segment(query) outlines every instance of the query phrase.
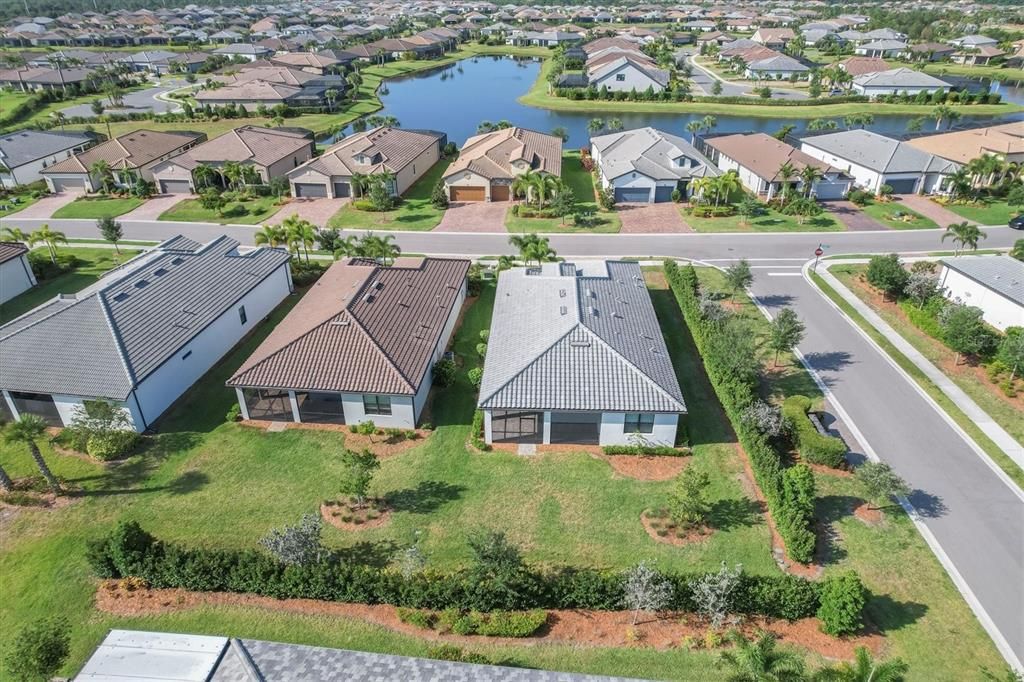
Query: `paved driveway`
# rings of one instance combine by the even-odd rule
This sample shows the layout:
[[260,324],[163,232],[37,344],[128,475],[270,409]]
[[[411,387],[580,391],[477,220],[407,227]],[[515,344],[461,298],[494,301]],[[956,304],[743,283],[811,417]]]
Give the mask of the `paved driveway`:
[[140,206],[132,211],[119,217],[119,220],[154,220],[158,219],[160,215],[181,201],[195,197],[195,195],[185,194],[166,194],[162,195],[156,195],[148,200]]
[[[693,67],[692,84],[705,95],[711,95],[715,79],[722,83],[721,96],[747,96],[756,97],[753,93],[755,85],[749,82],[739,83],[726,80],[696,62],[695,56],[690,56],[689,61]],[[772,88],[772,99],[802,100],[808,99],[808,94],[804,91],[788,88],[785,81],[764,81],[755,87],[766,85]]]
[[[181,106],[176,102],[157,99],[158,96],[187,85],[184,80],[164,82],[166,84],[125,93],[123,97],[123,107],[112,107],[109,100],[97,94],[97,99],[101,99],[105,107],[104,113],[134,113],[153,112],[159,114],[181,110]],[[81,104],[60,110],[67,117],[79,116],[84,117],[95,117],[90,104]]]
[[616,205],[616,210],[622,222],[621,233],[639,234],[641,233],[654,234],[693,232],[693,230],[682,218],[679,205],[673,202],[663,202],[659,203],[625,203]]
[[291,201],[280,209],[273,217],[278,222],[293,215],[297,215],[302,219],[306,220],[319,227],[326,227],[329,219],[351,200],[347,198],[316,198],[314,199],[300,199]]
[[84,195],[84,192],[75,192],[67,191],[62,193],[51,194],[42,198],[38,201],[22,210],[6,217],[5,221],[15,221],[19,219],[49,219],[55,211],[67,204]]
[[907,195],[895,195],[894,199],[920,214],[934,221],[940,227],[944,228],[951,224],[960,223],[966,221],[972,224],[976,223],[958,215],[933,201],[925,196],[915,194]]
[[849,230],[854,231],[877,230],[888,230],[887,226],[877,221],[868,215],[852,202],[844,200],[823,202],[824,208]]
[[512,203],[506,202],[469,202],[450,204],[438,226],[433,230],[443,232],[475,232],[482,233],[505,232],[505,215]]

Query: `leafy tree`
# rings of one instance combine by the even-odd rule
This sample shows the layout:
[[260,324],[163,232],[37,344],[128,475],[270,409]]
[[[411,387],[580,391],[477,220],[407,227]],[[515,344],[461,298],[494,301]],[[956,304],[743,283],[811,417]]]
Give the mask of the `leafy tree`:
[[37,682],[50,679],[60,670],[70,653],[71,639],[69,622],[63,616],[37,620],[24,626],[14,638],[8,653],[5,658],[5,665],[12,678],[24,682]]
[[883,462],[866,462],[856,469],[855,476],[864,488],[869,499],[876,502],[881,501],[887,501],[891,498],[909,495],[911,491],[909,485],[887,464]]
[[750,286],[753,281],[753,274],[749,263],[746,259],[742,259],[729,267],[724,271],[726,283],[731,291],[731,295],[730,300],[734,300],[736,293]]
[[199,196],[199,202],[202,208],[209,211],[214,211],[221,214],[227,204],[227,200],[222,195],[216,188],[210,187],[203,190]]
[[435,184],[432,190],[430,199],[431,203],[435,208],[442,209],[446,209],[449,204],[448,194],[443,180],[439,179]]
[[668,607],[674,594],[674,589],[671,582],[646,562],[641,562],[623,573],[623,592],[622,603],[625,608],[633,611],[632,624],[636,624],[640,612],[659,612]]
[[340,460],[342,467],[339,479],[339,488],[342,493],[354,497],[359,506],[363,506],[366,500],[367,492],[375,472],[380,466],[379,459],[372,453],[366,450],[357,452],[345,449],[341,451]]
[[[843,662],[837,667],[821,669],[813,678],[822,682],[903,682],[905,676],[909,670],[909,665],[898,658],[882,661],[874,660],[867,647],[856,647],[855,652],[855,658],[853,662]],[[992,677],[993,682],[1004,679]],[[1014,678],[1005,678],[1011,682]]]
[[316,231],[316,240],[321,250],[327,251],[333,253],[336,249],[340,240],[340,234],[338,230],[331,228],[322,228]]
[[780,353],[792,351],[800,342],[804,338],[805,326],[792,308],[783,308],[771,321],[768,342],[768,348],[775,352],[774,366],[778,366],[778,358]]
[[563,185],[552,194],[549,205],[554,214],[561,218],[561,224],[565,225],[565,217],[573,213],[576,205],[576,198],[571,188]]
[[689,466],[678,475],[669,496],[669,512],[673,521],[683,528],[694,528],[705,524],[710,512],[710,504],[706,497],[706,492],[710,484],[710,478],[705,471],[699,471],[693,466]]
[[1020,327],[1011,327],[1006,330],[1006,334],[1000,342],[997,352],[998,359],[1010,369],[1010,383],[1014,380],[1019,370],[1024,367],[1024,328]]
[[11,443],[22,443],[28,447],[29,452],[44,478],[55,495],[61,495],[63,491],[57,479],[51,471],[43,458],[36,441],[45,434],[47,426],[45,421],[39,416],[31,414],[22,414],[20,418],[7,426],[4,435],[6,442]]
[[751,218],[758,216],[763,210],[762,204],[755,198],[750,196],[744,196],[737,205],[737,212],[741,219],[741,224],[745,226]]
[[897,254],[873,256],[869,261],[867,273],[867,280],[873,286],[883,291],[885,295],[894,300],[902,296],[909,280],[910,275],[903,267]]
[[118,243],[123,237],[123,231],[121,223],[110,217],[103,217],[97,221],[97,226],[102,237],[107,241],[114,245],[116,253],[120,254]]
[[561,139],[563,144],[568,142],[569,138],[569,133],[567,129],[561,126],[553,128],[550,134]]
[[921,308],[933,298],[941,293],[943,289],[939,284],[937,279],[932,273],[924,271],[911,272],[903,292]]
[[863,625],[861,616],[866,600],[866,590],[855,572],[849,571],[832,575],[821,584],[820,605],[817,616],[821,622],[822,631],[833,636],[839,636],[851,634],[859,630]]
[[785,425],[780,409],[776,406],[759,399],[757,399],[748,406],[742,413],[741,418],[744,424],[769,437],[774,438],[782,435]]
[[321,541],[322,523],[322,516],[310,513],[303,516],[297,525],[272,529],[269,533],[260,540],[261,545],[280,562],[290,565],[307,565],[319,562],[327,555]]
[[1024,184],[1015,184],[1009,191],[1007,195],[1007,203],[1011,208],[1016,207],[1024,207]]
[[711,90],[712,95],[717,96],[721,95],[723,91],[723,86],[720,80],[715,79]]
[[470,574],[479,580],[500,580],[513,578],[525,569],[525,564],[519,548],[509,542],[503,532],[490,530],[484,530],[471,535],[468,539],[469,547],[473,556],[473,564],[470,570]]
[[939,322],[944,341],[956,354],[954,365],[958,365],[962,354],[975,355],[991,349],[994,338],[986,326],[983,319],[983,311],[977,307],[951,302],[942,309],[939,314]]
[[723,560],[718,572],[705,574],[693,584],[693,597],[698,613],[708,618],[712,628],[717,630],[723,626],[733,611],[734,605],[734,594],[739,586],[742,575],[742,567],[739,563],[730,569]]
[[795,652],[777,650],[776,645],[776,636],[769,632],[761,632],[756,640],[751,641],[738,632],[734,632],[728,637],[735,647],[730,651],[726,651],[721,654],[721,660],[731,669],[732,673],[729,678],[731,682],[802,682],[805,678],[805,663]]
[[972,251],[977,250],[979,240],[984,239],[988,236],[976,225],[971,224],[965,221],[957,224],[953,224],[949,225],[941,237],[941,241],[945,242],[947,238],[952,238],[955,249],[954,253],[955,257],[959,256],[962,250],[970,249]]

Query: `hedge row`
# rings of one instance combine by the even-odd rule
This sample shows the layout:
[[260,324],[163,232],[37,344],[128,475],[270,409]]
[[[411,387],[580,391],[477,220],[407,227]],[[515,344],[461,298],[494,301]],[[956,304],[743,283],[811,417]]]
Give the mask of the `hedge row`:
[[486,614],[476,611],[465,612],[454,609],[448,609],[439,612],[398,607],[397,614],[401,621],[422,628],[450,632],[457,635],[479,635],[484,636],[522,638],[531,636],[546,623],[548,616],[547,612],[541,609],[533,609],[529,611],[494,611]]
[[[222,550],[187,548],[157,540],[134,522],[122,522],[105,539],[89,542],[88,559],[94,573],[101,578],[139,577],[155,588],[180,588],[195,591],[249,593],[281,599],[300,598],[363,604],[386,604],[415,609],[475,611],[525,611],[533,609],[568,609],[619,610],[623,602],[623,574],[588,568],[555,567],[551,568],[525,567],[511,575],[484,578],[469,569],[450,573],[426,571],[406,577],[398,571],[331,560],[305,565],[285,565],[268,554],[257,550]],[[742,574],[732,605],[735,613],[793,620],[817,615],[820,605],[821,585],[792,575],[757,576]],[[664,574],[674,588],[669,610],[694,612],[693,586],[704,574]]]
[[798,452],[804,461],[831,467],[839,467],[844,461],[847,449],[845,443],[839,438],[821,434],[810,419],[808,413],[812,404],[810,399],[804,396],[798,395],[787,398],[783,404],[782,413],[793,434]]
[[813,476],[806,466],[784,467],[779,449],[771,440],[746,422],[741,415],[756,399],[755,378],[736,376],[731,369],[726,349],[712,342],[717,330],[714,322],[706,321],[701,314],[698,277],[691,264],[681,269],[673,260],[664,262],[664,272],[703,360],[708,377],[736,432],[740,442],[749,457],[755,478],[764,495],[790,558],[806,564],[812,559],[815,545],[813,506],[815,494]]
[[668,446],[614,445],[602,446],[603,453],[606,455],[628,455],[651,456],[687,456],[691,454],[690,449],[679,449]]

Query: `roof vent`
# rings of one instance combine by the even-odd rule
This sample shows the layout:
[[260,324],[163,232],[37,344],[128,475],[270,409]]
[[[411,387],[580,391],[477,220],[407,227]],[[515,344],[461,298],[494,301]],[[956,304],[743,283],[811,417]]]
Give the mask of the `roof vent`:
[[167,274],[168,270],[164,268],[160,268],[154,272],[154,276],[158,277],[162,277],[163,275]]
[[568,310],[566,306],[560,306],[560,315],[564,316],[567,315]]
[[590,342],[585,340],[574,340],[570,342],[570,346],[576,348],[583,348],[590,347]]
[[567,293],[565,289],[560,289],[559,292],[559,297],[561,298],[565,298],[567,294]]
[[591,298],[595,298],[596,296],[593,290],[589,288],[588,287],[585,291],[585,296]]
[[337,326],[344,327],[350,326],[350,320],[346,317],[335,321],[331,323],[333,326]]
[[171,262],[172,265],[179,265],[184,262],[184,259],[180,257],[175,257]]
[[129,294],[124,292],[114,295],[113,300],[116,302],[123,302],[129,298]]
[[374,298],[373,294],[371,293],[367,293],[363,298],[363,302],[368,304],[373,302]]
[[144,279],[138,281],[134,283],[135,288],[140,289],[144,288],[149,285],[149,281]]
[[599,315],[598,309],[596,307],[592,306],[589,308],[591,315],[595,316],[595,317]]
[[383,283],[381,280],[377,280],[372,283],[372,288],[376,290],[379,290],[383,288]]

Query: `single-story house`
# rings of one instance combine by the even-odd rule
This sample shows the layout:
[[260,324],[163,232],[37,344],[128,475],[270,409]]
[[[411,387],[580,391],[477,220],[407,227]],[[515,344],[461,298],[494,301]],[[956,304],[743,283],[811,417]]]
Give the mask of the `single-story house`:
[[243,106],[250,112],[254,111],[261,105],[270,108],[278,105],[301,106],[320,106],[323,102],[326,89],[318,86],[300,86],[255,79],[207,90],[201,90],[193,96],[199,104],[215,106],[226,105]]
[[938,283],[943,287],[945,296],[949,299],[980,308],[985,322],[1002,331],[1010,327],[1024,327],[1024,263],[1006,255],[998,256],[967,256],[943,259]]
[[207,139],[205,133],[189,132],[165,132],[141,129],[100,143],[40,171],[51,191],[78,190],[97,191],[103,181],[93,170],[95,164],[100,161],[106,162],[110,169],[114,183],[119,186],[130,187],[138,177],[153,181],[152,169],[160,162],[182,153]]
[[928,74],[904,67],[886,71],[864,74],[854,78],[852,89],[858,94],[874,97],[895,94],[904,94],[915,95],[922,91],[932,93],[938,91],[947,92],[952,88],[949,83]]
[[690,183],[693,179],[719,175],[720,171],[713,163],[683,138],[648,127],[594,137],[591,141],[591,155],[598,170],[601,187],[613,193],[616,201],[650,203],[671,201],[673,191],[679,190],[684,199],[692,195]]
[[874,73],[891,70],[893,67],[883,59],[875,57],[853,56],[837,62],[836,66],[844,71],[848,74],[853,77]]
[[912,138],[908,143],[925,152],[965,165],[975,159],[985,155],[994,155],[1006,162],[1024,164],[1024,122],[1018,121],[986,127],[928,135]]
[[141,51],[127,56],[119,61],[131,66],[134,71],[148,71],[157,75],[169,73],[176,71],[194,73],[206,62],[210,55],[200,52],[174,52],[162,50],[156,51]]
[[787,43],[795,38],[796,34],[792,28],[759,28],[750,38],[752,41],[773,49],[782,49]]
[[997,46],[998,40],[990,37],[978,34],[970,34],[949,41],[950,45],[963,49],[979,48],[985,46]]
[[36,285],[36,280],[27,257],[29,250],[27,246],[19,242],[0,242],[0,304],[4,303]]
[[561,175],[562,149],[562,139],[555,136],[517,127],[513,127],[471,137],[464,144],[458,158],[448,167],[443,178],[450,200],[454,202],[481,201],[509,201],[512,197],[511,186],[516,176],[529,171],[533,171],[557,177]]
[[416,428],[432,385],[434,364],[442,358],[455,327],[466,292],[466,277],[470,264],[468,260],[431,258],[415,259],[401,258],[393,266],[383,267],[364,258],[335,262],[226,383],[236,390],[243,418],[251,420],[353,424],[369,421],[380,427]]
[[994,59],[1005,56],[1007,53],[995,45],[983,45],[979,47],[967,48],[952,55],[952,61],[961,64],[973,66],[981,66],[988,65]]
[[478,404],[484,415],[484,440],[489,443],[618,445],[622,444],[675,445],[679,415],[686,413],[686,407],[639,264],[634,262],[598,261],[578,266],[572,263],[544,263],[540,267],[512,268],[499,276]]
[[955,53],[956,49],[947,44],[934,42],[927,42],[910,45],[907,52],[911,59],[922,61],[939,61],[949,57]]
[[267,58],[273,54],[273,50],[259,45],[247,43],[234,43],[215,49],[212,53],[234,59],[241,58],[250,61]]
[[270,62],[276,64],[320,75],[336,71],[343,61],[323,53],[297,52],[290,52],[276,55],[270,57]]
[[94,138],[88,134],[76,132],[43,131],[28,129],[23,129],[0,136],[0,187],[10,188],[29,183],[42,179],[40,172],[47,167],[66,159],[75,154],[83,151],[94,143]]
[[354,175],[370,175],[387,172],[394,175],[393,194],[399,195],[405,192],[440,159],[441,150],[447,139],[445,134],[437,131],[417,130],[388,127],[381,127],[352,135],[331,146],[321,156],[310,159],[287,173],[293,196],[301,198],[329,197],[338,198],[353,196],[352,179]]
[[959,169],[960,165],[921,150],[907,142],[896,140],[868,130],[852,129],[825,134],[806,137],[801,140],[801,151],[832,166],[843,169],[851,177],[856,186],[877,194],[883,185],[891,186],[895,194],[932,194],[945,192],[948,178]]
[[789,183],[793,191],[804,192],[803,182],[799,174],[807,165],[819,170],[820,176],[811,189],[811,194],[821,200],[842,199],[848,192],[853,181],[839,168],[832,166],[764,133],[747,134],[735,134],[706,138],[703,145],[705,154],[714,161],[720,170],[726,172],[734,170],[738,173],[741,183],[746,189],[767,200],[771,200],[782,188],[783,183],[779,176],[779,170],[787,163],[794,169],[795,174]]
[[891,40],[906,41],[908,37],[907,34],[888,28],[883,27],[862,33],[862,41],[866,42],[886,40]]
[[315,144],[312,135],[293,130],[278,129],[253,126],[242,126],[194,147],[182,154],[161,162],[151,169],[158,193],[194,193],[199,189],[192,173],[198,165],[205,165],[217,170],[230,161],[254,167],[264,184],[276,177],[286,177],[287,173],[314,156]]
[[890,40],[878,40],[858,45],[855,49],[855,54],[869,57],[888,58],[893,58],[898,57],[906,53],[908,48],[908,44],[901,40]]
[[801,79],[808,78],[811,70],[806,64],[785,54],[778,54],[770,57],[749,62],[746,68],[745,76],[750,79],[773,79],[778,80],[794,78]]
[[97,399],[112,401],[123,409],[137,432],[151,427],[161,414],[263,319],[289,294],[292,288],[288,254],[280,248],[242,248],[236,240],[222,236],[204,245],[178,236],[130,260],[86,289],[54,298],[0,328],[0,389],[8,412],[15,418],[24,413],[36,414],[55,426],[69,425],[75,415],[75,408]]
[[98,73],[95,68],[87,67],[62,68],[60,69],[44,67],[30,67],[21,69],[0,70],[0,86],[7,86],[25,91],[32,90],[38,91],[47,90],[65,90],[70,86],[84,87],[89,83],[98,79]]
[[669,72],[646,60],[642,60],[630,55],[624,55],[601,65],[591,71],[588,63],[588,78],[590,85],[598,89],[605,87],[610,91],[632,91],[643,92],[650,88],[655,92],[660,92],[668,85],[670,78]]

